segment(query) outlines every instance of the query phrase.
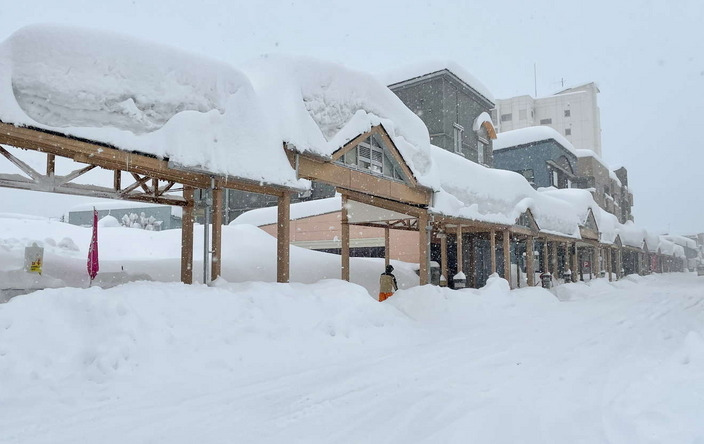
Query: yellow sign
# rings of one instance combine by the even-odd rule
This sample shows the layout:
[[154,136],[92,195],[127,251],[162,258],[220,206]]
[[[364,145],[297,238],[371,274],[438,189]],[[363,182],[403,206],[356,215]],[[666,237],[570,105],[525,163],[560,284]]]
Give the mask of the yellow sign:
[[37,259],[37,260],[32,261],[30,267],[30,272],[35,272],[41,274],[42,270],[42,263],[41,259]]

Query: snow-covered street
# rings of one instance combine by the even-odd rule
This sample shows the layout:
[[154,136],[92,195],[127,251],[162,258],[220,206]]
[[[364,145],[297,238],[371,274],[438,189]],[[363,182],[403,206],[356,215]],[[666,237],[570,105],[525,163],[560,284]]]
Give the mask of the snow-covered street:
[[539,288],[508,291],[505,281],[495,278],[482,290],[453,291],[428,286],[402,290],[383,304],[372,300],[362,287],[331,279],[314,284],[221,283],[215,288],[168,283],[135,282],[110,289],[52,289],[17,297],[0,307],[0,443],[283,442],[544,442],[685,443],[704,441],[701,408],[704,403],[704,279],[690,273],[627,278],[611,284],[605,279],[559,287],[558,297]]

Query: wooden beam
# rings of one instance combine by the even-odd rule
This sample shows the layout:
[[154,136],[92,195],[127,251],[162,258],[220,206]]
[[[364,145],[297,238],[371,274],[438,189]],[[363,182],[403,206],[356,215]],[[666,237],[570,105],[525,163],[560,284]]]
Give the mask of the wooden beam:
[[390,266],[390,230],[388,226],[384,228],[384,232],[385,252],[385,265],[387,268],[389,264]]
[[43,176],[24,162],[9,152],[4,147],[0,146],[0,154],[2,155],[33,180],[41,180]]
[[497,269],[496,256],[496,233],[494,229],[491,229],[489,233],[490,233],[490,246],[491,274],[495,274]]
[[70,183],[62,185],[56,185],[47,183],[43,180],[39,182],[15,175],[0,174],[0,187],[17,189],[35,191],[49,192],[68,195],[87,196],[95,198],[102,198],[133,201],[156,203],[167,205],[185,206],[185,201],[179,196],[153,198],[153,196],[142,194],[134,194],[122,195],[111,188],[80,184],[74,184]]
[[425,285],[429,284],[429,241],[430,237],[428,221],[428,213],[424,211],[420,213],[418,219],[419,241],[420,279],[420,285]]
[[86,173],[96,168],[96,165],[87,165],[89,166],[75,170],[68,174],[63,176],[57,176],[56,179],[57,184],[64,184],[68,183]]
[[282,193],[278,198],[277,227],[277,282],[282,283],[288,283],[290,279],[290,211],[291,195],[288,193]]
[[[212,244],[211,251],[212,251],[211,264],[211,281],[216,279],[222,275],[222,232],[223,210],[222,200],[223,196],[223,191],[216,180],[216,184],[212,192],[212,236],[211,240]],[[153,184],[155,191],[158,190],[158,183]]]
[[348,210],[348,200],[347,195],[343,194],[341,198],[342,205],[341,212],[341,279],[343,280],[350,281],[350,249],[349,245],[350,241]]
[[510,249],[510,231],[506,228],[503,232],[503,240],[502,238],[503,243],[504,263],[504,277],[511,285],[511,272]]
[[181,255],[181,282],[188,284],[192,284],[193,280],[193,222],[194,208],[193,187],[184,187],[183,196],[187,204],[183,207],[182,220]]
[[533,237],[529,236],[526,240],[526,267],[527,281],[527,285],[531,287],[535,285],[534,278],[535,274],[534,269],[534,257],[533,253],[534,245]]
[[568,245],[573,249],[572,261],[573,260],[572,268],[573,266],[572,273],[572,282],[578,282],[578,272],[581,273],[581,262],[579,258],[579,252],[576,241]]
[[[181,168],[170,167],[168,160],[160,159],[152,155],[137,153],[119,149],[105,144],[75,138],[34,128],[18,127],[11,124],[0,122],[0,143],[23,149],[38,151],[73,159],[78,162],[96,165],[111,170],[117,169],[155,177],[162,180],[172,181],[197,188],[208,188],[210,181],[210,175]],[[222,187],[265,194],[277,195],[284,191],[286,187],[270,184],[262,184],[256,181],[232,176],[226,178],[222,177]]]

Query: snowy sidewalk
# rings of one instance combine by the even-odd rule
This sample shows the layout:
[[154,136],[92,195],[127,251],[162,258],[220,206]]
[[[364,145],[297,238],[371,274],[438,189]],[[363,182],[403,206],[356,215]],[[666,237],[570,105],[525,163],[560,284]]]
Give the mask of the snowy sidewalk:
[[632,277],[610,284],[605,280],[563,286],[565,303],[538,287],[508,292],[504,281],[494,279],[486,289],[453,291],[430,286],[401,291],[384,304],[370,300],[364,288],[334,280],[311,284],[225,284],[218,288],[158,283],[133,283],[107,290],[48,290],[16,298],[0,307],[0,443],[159,442],[180,443],[385,442],[595,443],[692,442],[704,439],[701,411],[704,399],[704,279],[688,273],[662,276]]

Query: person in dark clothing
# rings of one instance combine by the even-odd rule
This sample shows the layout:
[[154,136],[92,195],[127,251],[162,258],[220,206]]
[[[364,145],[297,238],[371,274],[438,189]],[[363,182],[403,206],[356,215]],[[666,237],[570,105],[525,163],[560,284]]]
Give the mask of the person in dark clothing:
[[392,273],[394,269],[392,265],[387,265],[385,272],[381,274],[380,279],[380,283],[379,302],[383,301],[390,297],[398,288],[397,282],[395,277]]

